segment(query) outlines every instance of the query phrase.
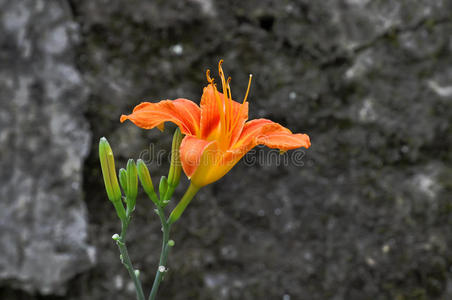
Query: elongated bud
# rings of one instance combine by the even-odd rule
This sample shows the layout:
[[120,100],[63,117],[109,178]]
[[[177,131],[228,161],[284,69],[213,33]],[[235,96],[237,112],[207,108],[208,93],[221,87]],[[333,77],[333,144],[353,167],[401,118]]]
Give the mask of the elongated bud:
[[126,217],[126,213],[123,205],[121,201],[122,196],[118,182],[115,169],[114,158],[112,150],[106,138],[102,137],[99,142],[99,155],[104,182],[109,200],[112,202],[116,210],[118,217],[123,221]]
[[171,155],[171,161],[170,170],[168,176],[168,185],[173,188],[177,187],[178,183],[179,184],[181,172],[182,167],[180,159],[180,155],[179,150],[183,137],[182,133],[181,133],[179,128],[177,128],[174,133],[173,137]]
[[127,194],[127,174],[125,169],[123,168],[122,167],[119,171],[119,181],[122,188],[125,194]]
[[166,177],[164,176],[162,176],[159,185],[159,192],[161,200],[163,201],[165,199],[163,199],[165,195],[168,188],[168,182]]
[[120,190],[116,175],[114,159],[113,153],[111,148],[106,138],[102,137],[99,143],[99,155],[101,166],[104,182],[109,200],[113,202],[117,202],[121,200],[122,195]]
[[130,209],[133,209],[135,206],[137,194],[138,183],[137,170],[136,165],[133,159],[129,159],[127,165],[126,174],[127,172],[127,191],[126,195],[129,202]]
[[151,177],[148,169],[146,165],[142,159],[138,159],[137,162],[137,168],[138,176],[140,180],[142,186],[146,193],[149,194],[154,193],[154,189]]
[[139,179],[144,190],[148,196],[153,202],[157,204],[158,202],[157,196],[155,192],[152,180],[148,169],[146,165],[142,159],[138,159],[137,162],[137,170]]

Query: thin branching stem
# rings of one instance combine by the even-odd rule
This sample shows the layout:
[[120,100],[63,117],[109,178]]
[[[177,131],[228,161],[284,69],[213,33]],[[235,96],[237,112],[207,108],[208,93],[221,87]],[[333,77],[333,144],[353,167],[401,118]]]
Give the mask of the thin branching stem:
[[150,295],[148,300],[155,300],[156,298],[159,286],[163,278],[163,276],[166,271],[166,266],[169,250],[171,246],[169,244],[169,236],[171,225],[167,222],[163,208],[160,206],[158,206],[156,211],[160,218],[162,226],[163,237],[162,242],[162,247],[160,256],[159,263],[154,281]]
[[126,233],[128,226],[129,220],[121,220],[122,226],[121,234],[117,242],[118,247],[121,254],[121,261],[127,269],[130,276],[134,283],[135,288],[137,297],[137,300],[145,300],[145,298],[140,280],[137,273],[136,273],[130,258],[128,252],[126,245]]

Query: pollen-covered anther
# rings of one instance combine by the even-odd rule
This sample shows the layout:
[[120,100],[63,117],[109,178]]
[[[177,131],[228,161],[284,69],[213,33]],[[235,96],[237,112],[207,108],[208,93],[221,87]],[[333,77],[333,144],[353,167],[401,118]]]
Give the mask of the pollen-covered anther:
[[207,69],[206,71],[206,75],[207,81],[210,83],[208,84],[213,84],[214,80],[215,79],[211,78],[210,73],[210,69]]

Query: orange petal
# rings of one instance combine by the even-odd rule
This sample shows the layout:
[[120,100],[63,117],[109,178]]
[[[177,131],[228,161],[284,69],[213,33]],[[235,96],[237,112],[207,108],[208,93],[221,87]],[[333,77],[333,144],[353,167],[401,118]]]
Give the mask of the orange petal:
[[[201,138],[206,138],[216,131],[220,125],[221,115],[220,109],[223,110],[225,120],[231,128],[234,127],[232,131],[233,136],[237,136],[239,135],[244,123],[248,117],[248,103],[243,104],[243,105],[233,100],[228,100],[231,105],[232,109],[227,109],[224,101],[226,97],[216,89],[214,85],[210,84],[204,88],[203,94],[201,100]],[[221,103],[219,107],[215,94],[218,94]]]
[[202,96],[200,105],[201,109],[201,120],[200,124],[201,132],[201,137],[206,138],[219,126],[220,122],[220,115],[219,110],[215,96],[215,89],[213,85],[209,85],[204,88]]
[[288,129],[275,122],[265,119],[256,119],[246,123],[239,139],[233,148],[238,149],[242,149],[242,151],[247,152],[257,145],[265,145],[271,148],[277,148],[283,151],[285,151],[302,147],[309,148],[310,146],[310,140],[308,135],[304,134],[294,134]]
[[200,160],[200,163],[191,178],[193,184],[199,187],[212,183],[220,179],[232,169],[237,162],[239,162],[245,153],[240,151],[229,149],[225,151],[221,150],[215,143],[215,147],[211,147],[207,150],[205,150]]
[[285,151],[299,148],[303,147],[307,149],[311,145],[309,136],[305,134],[300,134],[302,133],[297,134],[277,132],[270,132],[262,136],[257,139],[257,144],[266,145],[267,147],[281,149],[279,150]]
[[215,164],[216,155],[217,149],[217,141],[208,141],[197,138],[193,136],[186,135],[183,140],[180,147],[180,157],[183,169],[186,175],[190,178],[195,172],[201,164],[207,169],[211,166]]
[[240,136],[244,127],[246,120],[247,122],[248,116],[248,101],[243,104],[239,104],[235,101],[233,102],[237,103],[232,106],[232,118],[231,122],[232,127],[231,132],[231,140],[230,145],[232,145],[236,143]]
[[187,99],[178,99],[174,100],[164,100],[157,103],[143,102],[135,107],[132,114],[128,115],[122,115],[120,121],[123,122],[129,120],[139,127],[146,129],[150,129],[157,127],[162,130],[164,122],[169,121],[174,123],[179,126],[183,134],[191,135],[195,135],[199,132],[200,114],[200,110],[197,104]]
[[217,141],[211,141],[211,142],[197,138],[193,136],[186,136],[182,142],[180,149],[181,160],[184,171],[194,185],[198,187],[201,187],[216,181],[223,177],[241,158],[245,153],[240,151],[231,149],[224,151],[219,148]]

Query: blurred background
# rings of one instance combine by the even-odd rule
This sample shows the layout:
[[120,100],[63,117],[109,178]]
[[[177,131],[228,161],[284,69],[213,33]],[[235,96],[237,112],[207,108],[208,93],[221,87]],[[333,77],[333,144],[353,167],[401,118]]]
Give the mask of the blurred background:
[[[185,300],[235,299],[330,300],[452,300],[452,1],[448,0],[252,0],[248,1],[182,0],[0,0],[0,300],[134,299],[134,290],[111,237],[120,227],[102,183],[96,145],[101,135],[108,138],[117,158],[117,167],[124,167],[128,158],[138,158],[144,150],[169,151],[173,125],[164,132],[140,129],[129,123],[119,124],[119,117],[141,102],[184,97],[198,102],[206,82],[205,71],[209,67],[216,76],[218,59],[223,58],[226,73],[231,76],[233,97],[242,100],[250,73],[254,74],[250,97],[250,118],[269,118],[297,132],[309,133],[313,146],[302,156],[302,164],[278,164],[269,160],[249,166],[242,161],[222,180],[201,190],[172,233],[176,244],[169,258],[169,273],[161,287],[160,299]],[[159,222],[148,199],[141,197],[129,233],[129,252],[149,291],[157,265],[161,235]],[[167,165],[149,164],[155,182],[167,172]],[[186,182],[175,193],[178,200]],[[261,154],[269,151],[259,147]]]

